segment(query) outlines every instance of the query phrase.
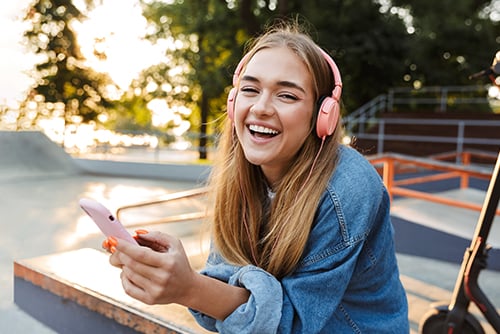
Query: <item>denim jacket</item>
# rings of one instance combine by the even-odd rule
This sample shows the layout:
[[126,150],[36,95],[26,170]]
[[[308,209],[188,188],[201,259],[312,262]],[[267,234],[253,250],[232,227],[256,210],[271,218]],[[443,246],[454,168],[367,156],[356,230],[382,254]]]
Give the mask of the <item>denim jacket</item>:
[[222,322],[194,310],[190,310],[200,325],[209,330],[222,333],[253,334],[282,333],[386,333],[405,334],[409,333],[408,311],[406,295],[399,277],[393,238],[394,234],[390,218],[390,202],[388,194],[378,174],[367,160],[354,149],[343,146],[339,149],[339,158],[337,166],[320,201],[315,220],[302,259],[293,273],[279,280],[260,268],[253,266],[231,266],[217,252],[211,252],[202,273],[237,286],[245,287],[250,293],[249,300],[240,306]]

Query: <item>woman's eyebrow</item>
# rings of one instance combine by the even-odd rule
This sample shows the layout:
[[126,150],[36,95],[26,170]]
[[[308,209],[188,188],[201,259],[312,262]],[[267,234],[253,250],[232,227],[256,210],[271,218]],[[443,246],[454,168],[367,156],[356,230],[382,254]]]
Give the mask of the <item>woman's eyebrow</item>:
[[249,75],[245,75],[241,77],[241,81],[260,82],[259,81],[256,77],[254,77]]
[[[277,85],[285,87],[294,88],[299,90],[303,92],[304,93],[306,93],[304,89],[299,85],[294,82],[285,80],[283,80],[277,82]],[[249,75],[244,75],[243,77],[242,75],[241,81],[259,82],[261,81],[257,78]]]
[[304,93],[306,93],[304,89],[299,85],[291,81],[289,81],[283,80],[285,81],[280,81],[279,80],[278,85],[286,87],[293,88],[297,89],[303,92]]

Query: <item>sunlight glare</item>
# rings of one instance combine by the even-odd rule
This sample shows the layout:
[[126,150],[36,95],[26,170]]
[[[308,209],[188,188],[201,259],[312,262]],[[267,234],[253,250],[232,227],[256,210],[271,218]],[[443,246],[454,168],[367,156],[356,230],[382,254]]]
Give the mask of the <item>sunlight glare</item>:
[[350,145],[352,142],[352,138],[348,135],[346,135],[342,137],[342,143],[345,145]]
[[[74,22],[82,52],[87,59],[88,65],[98,71],[108,73],[121,89],[127,89],[132,79],[136,78],[139,72],[151,65],[161,62],[164,53],[162,46],[155,46],[143,39],[147,29],[147,21],[141,14],[141,9],[137,0],[103,0],[103,4],[97,7],[88,14],[88,19],[82,23]],[[105,53],[104,59],[99,59],[95,53]]]
[[149,102],[147,106],[153,113],[152,118],[152,122],[153,126],[158,126],[156,127],[164,126],[173,120],[174,115],[173,111],[169,108],[166,100],[162,99],[154,99]]
[[93,234],[96,234],[100,232],[99,228],[97,226],[88,215],[84,214],[78,218],[76,225],[76,234],[77,234],[79,238],[84,238]]
[[490,86],[488,90],[488,96],[491,98],[499,98],[500,93],[499,92],[499,88],[496,86]]

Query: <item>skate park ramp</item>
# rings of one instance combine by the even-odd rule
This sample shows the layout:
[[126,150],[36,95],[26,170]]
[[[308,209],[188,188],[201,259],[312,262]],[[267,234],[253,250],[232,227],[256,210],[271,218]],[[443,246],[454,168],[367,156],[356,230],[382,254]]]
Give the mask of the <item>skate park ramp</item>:
[[[470,247],[480,215],[480,212],[412,198],[395,199],[391,206],[391,216],[396,232],[396,252],[456,263],[461,263],[466,247]],[[491,247],[489,251],[488,268],[500,272],[500,216],[496,215],[487,242]],[[440,192],[442,197],[483,205],[485,191],[470,188],[466,189],[451,190]]]
[[0,131],[0,181],[16,180],[26,178],[39,177],[62,176],[81,173],[81,171],[70,156],[59,146],[42,133],[37,131]]

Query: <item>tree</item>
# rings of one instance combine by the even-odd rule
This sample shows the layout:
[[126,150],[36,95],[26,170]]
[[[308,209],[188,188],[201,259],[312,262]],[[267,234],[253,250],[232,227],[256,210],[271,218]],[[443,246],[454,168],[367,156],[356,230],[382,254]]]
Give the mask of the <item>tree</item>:
[[311,24],[310,33],[319,45],[329,52],[340,69],[343,83],[343,92],[342,96],[343,112],[347,114],[353,111],[359,106],[384,93],[391,87],[409,85],[404,81],[405,67],[404,61],[407,57],[409,52],[409,37],[402,19],[388,12],[382,13],[379,1],[335,0],[312,0],[307,2],[287,0],[286,15],[295,15],[299,14]]
[[312,32],[317,42],[334,56],[343,74],[345,110],[350,111],[391,87],[395,82],[404,83],[403,79],[405,67],[401,60],[406,58],[407,34],[402,20],[394,15],[380,13],[380,4],[370,1],[315,0],[306,2],[298,0],[265,1],[245,0],[238,1],[204,0],[194,0],[187,2],[179,0],[167,3],[160,1],[144,3],[144,15],[157,31],[149,37],[154,41],[163,40],[177,41],[180,46],[169,50],[167,68],[174,68],[182,62],[184,70],[171,77],[166,70],[156,79],[150,74],[143,79],[144,84],[151,80],[158,81],[157,87],[161,87],[164,82],[179,81],[178,75],[183,76],[183,85],[189,87],[189,92],[183,96],[169,95],[178,103],[188,103],[193,111],[191,121],[200,127],[200,157],[206,157],[204,135],[217,130],[207,128],[207,124],[216,119],[224,112],[227,93],[230,87],[232,73],[243,52],[245,41],[261,32],[273,19],[283,17],[291,18],[297,16],[311,23]]
[[[176,73],[183,79],[162,72],[161,81],[182,81],[183,86],[189,87],[182,96],[169,94],[177,103],[187,103],[194,112],[190,120],[200,128],[200,157],[205,157],[203,138],[207,132],[216,131],[205,126],[224,112],[226,95],[230,87],[232,71],[241,57],[246,40],[260,32],[275,18],[289,18],[298,17],[310,23],[310,33],[319,44],[332,55],[340,69],[343,83],[343,113],[347,114],[391,88],[403,86],[417,88],[423,85],[469,85],[468,75],[489,63],[499,43],[498,23],[487,18],[487,6],[492,0],[470,1],[443,0],[439,2],[428,0],[377,0],[369,1],[341,0],[258,0],[193,0],[188,2],[180,0],[167,3],[160,1],[144,3],[144,15],[156,28],[156,32],[149,37],[153,40],[165,40],[176,41],[181,46],[168,50],[168,69],[182,64],[184,71]],[[471,46],[484,44],[485,48],[479,51]],[[147,80],[153,77],[150,73]]]
[[[36,0],[28,10],[24,20],[29,22],[31,26],[24,34],[31,51],[40,56],[40,60],[32,74],[36,82],[24,103],[25,110],[31,105],[37,106],[28,111],[36,116],[30,118],[35,122],[41,117],[62,117],[65,129],[67,124],[74,123],[96,121],[98,115],[105,112],[107,107],[111,106],[111,102],[106,93],[107,86],[113,84],[107,75],[98,73],[84,65],[84,58],[81,53],[75,34],[71,26],[72,20],[81,20],[85,17],[80,10],[74,6],[71,0]],[[93,2],[87,0],[86,3],[89,9]]]
[[207,156],[207,136],[216,131],[206,125],[222,113],[226,97],[227,88],[231,75],[229,65],[233,57],[234,50],[239,49],[241,55],[240,46],[246,38],[241,36],[242,32],[238,27],[239,22],[224,0],[193,0],[188,2],[180,1],[173,1],[170,5],[160,1],[144,3],[144,15],[156,28],[156,32],[148,37],[154,41],[166,41],[172,45],[167,51],[167,60],[165,64],[159,65],[160,72],[146,71],[142,78],[142,86],[154,82],[158,89],[150,93],[155,97],[165,98],[169,101],[169,106],[184,105],[190,108],[193,112],[190,118],[191,122],[199,127],[199,157],[204,160]]
[[429,86],[440,85],[470,85],[469,75],[490,65],[493,58],[500,45],[500,22],[491,20],[487,14],[487,9],[490,4],[495,1],[487,0],[470,1],[464,0],[443,0],[439,1],[427,0],[392,0],[392,8],[405,8],[411,17],[414,31],[411,35],[411,49],[406,60],[407,72],[411,78],[411,82]]

